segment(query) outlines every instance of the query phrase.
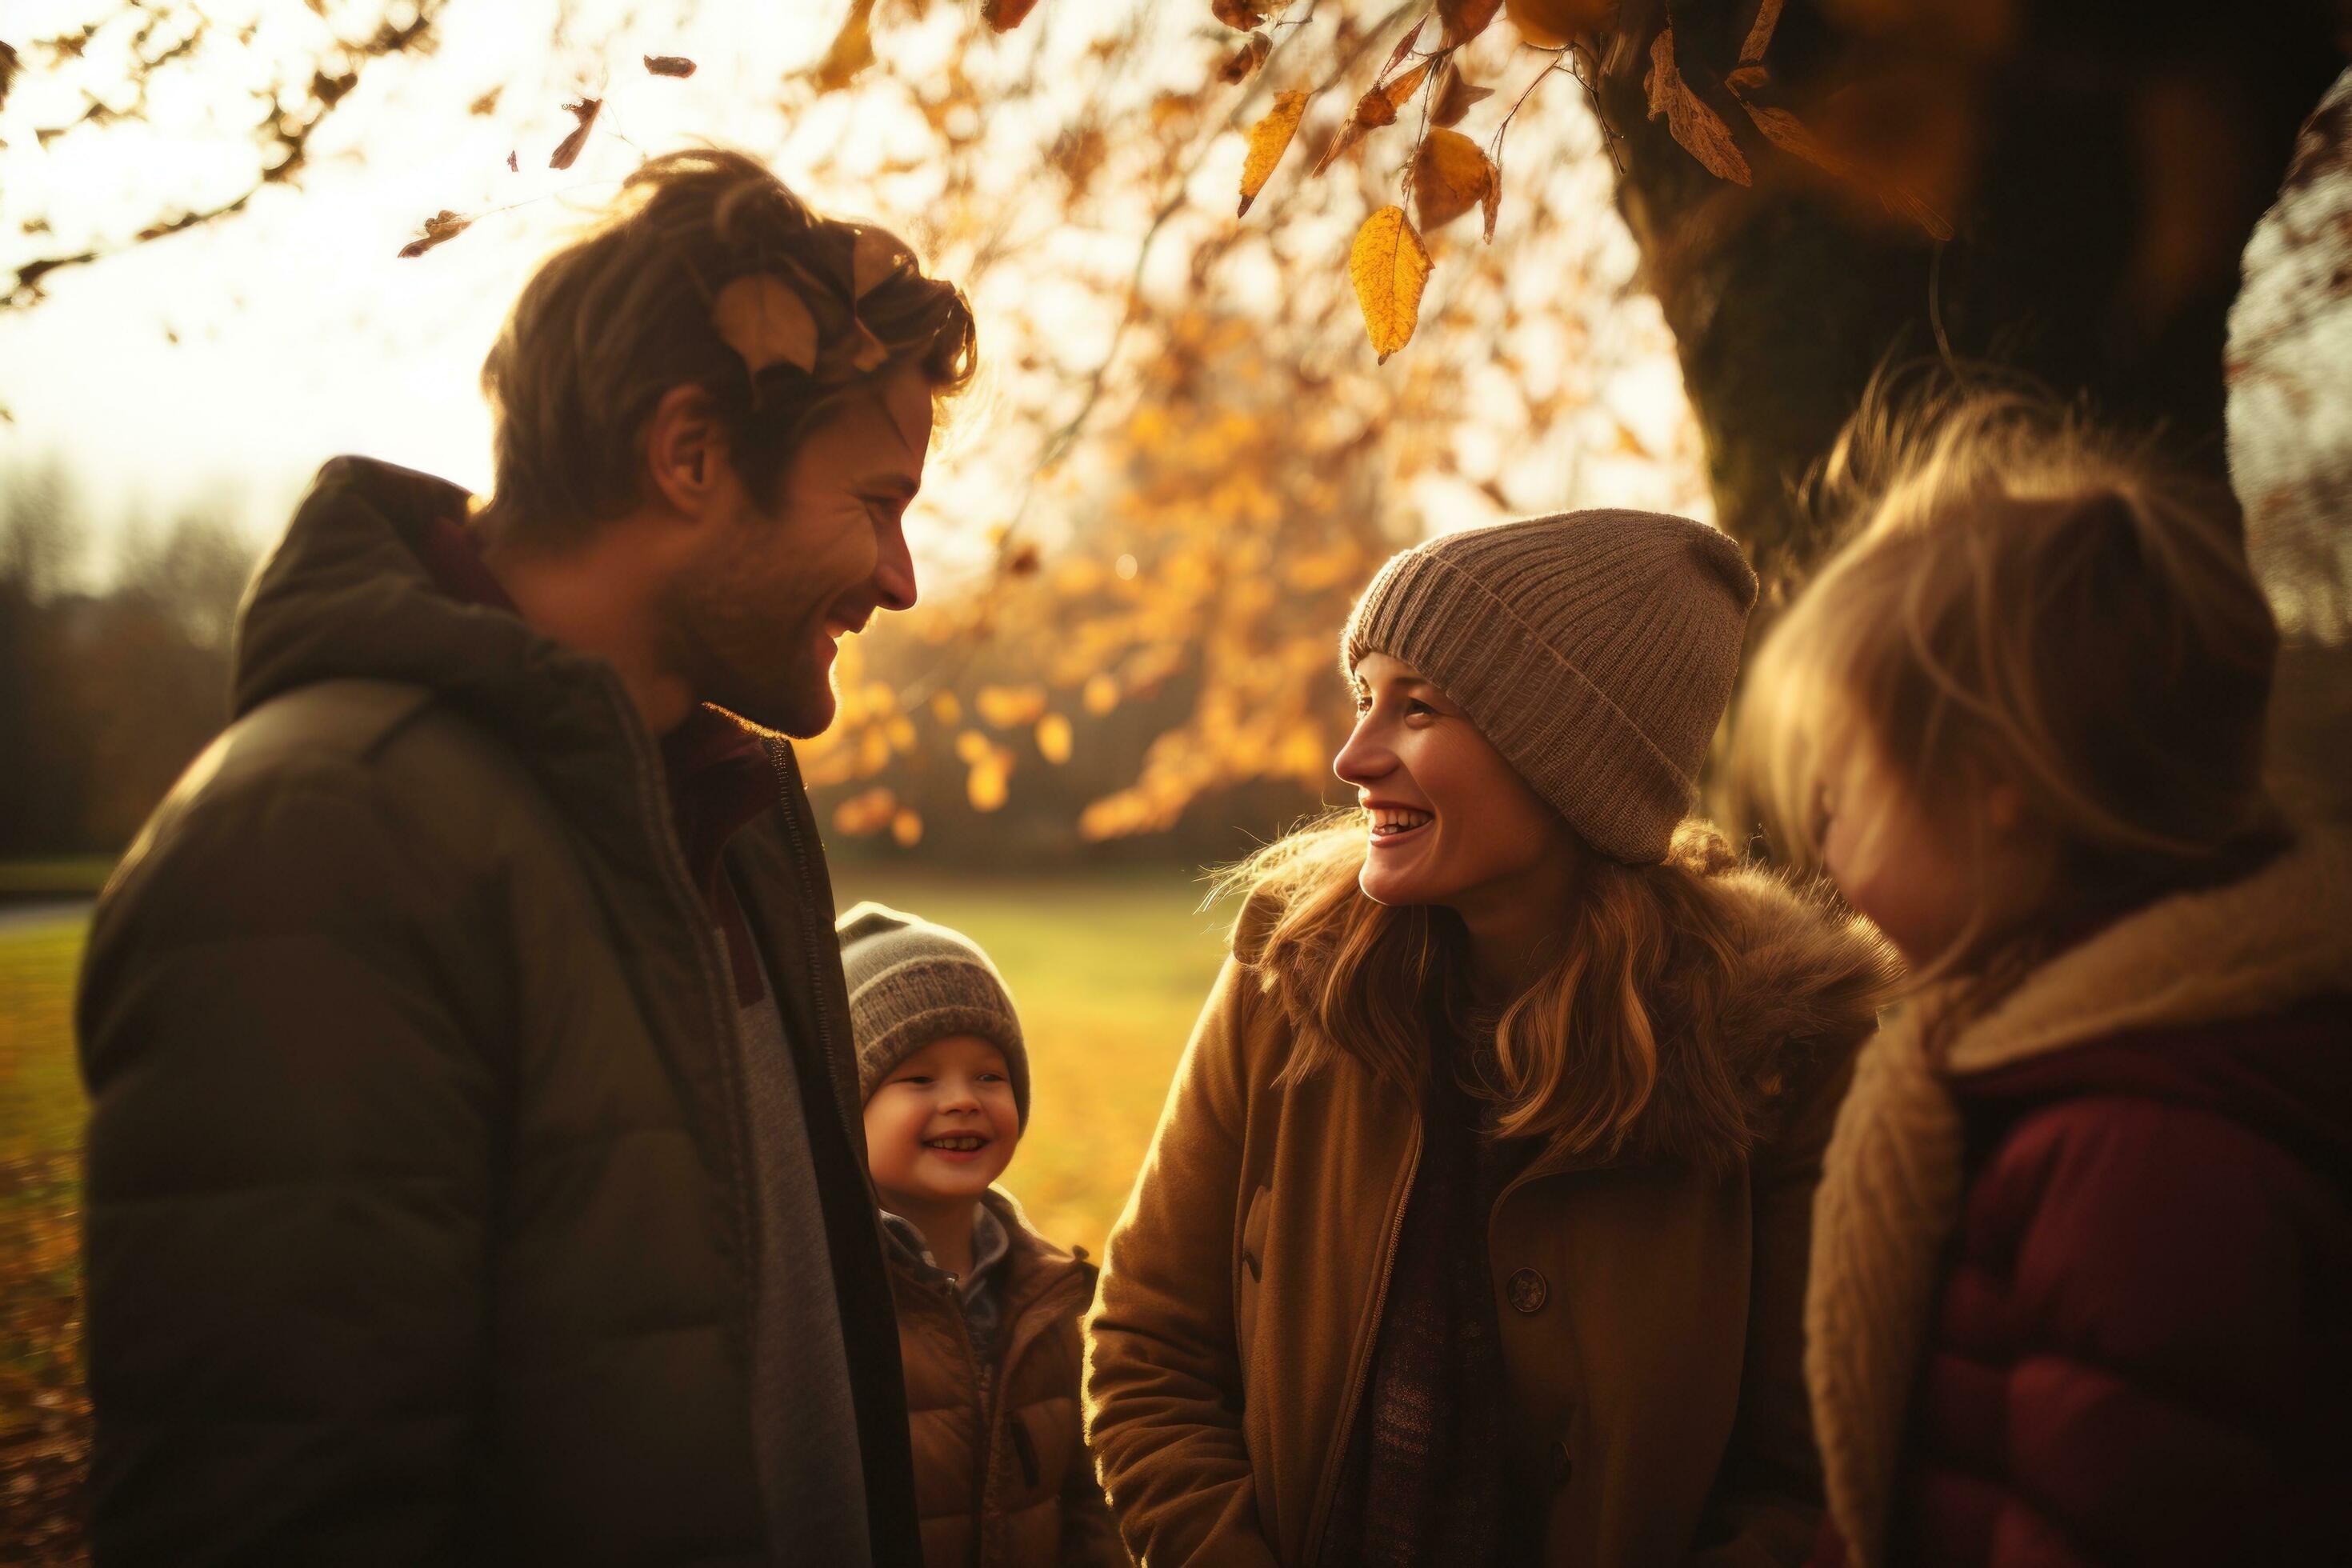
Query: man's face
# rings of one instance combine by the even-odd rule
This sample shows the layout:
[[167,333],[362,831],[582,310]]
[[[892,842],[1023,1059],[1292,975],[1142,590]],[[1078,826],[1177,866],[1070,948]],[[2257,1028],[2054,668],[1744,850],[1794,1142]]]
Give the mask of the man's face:
[[806,437],[781,479],[775,507],[765,510],[730,479],[722,518],[708,543],[675,578],[662,614],[669,664],[688,682],[696,700],[715,704],[764,727],[801,739],[823,732],[835,713],[832,670],[839,637],[863,628],[877,609],[905,610],[916,603],[917,584],[901,523],[920,482],[933,420],[929,385],[919,370],[906,366],[854,397]]

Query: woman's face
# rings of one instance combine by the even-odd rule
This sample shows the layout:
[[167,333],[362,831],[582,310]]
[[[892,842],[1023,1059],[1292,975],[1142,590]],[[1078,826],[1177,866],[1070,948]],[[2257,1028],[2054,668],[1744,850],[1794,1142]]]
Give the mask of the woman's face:
[[1355,669],[1358,723],[1335,760],[1334,773],[1357,790],[1370,839],[1360,883],[1365,895],[1384,905],[1439,904],[1461,910],[1542,896],[1575,859],[1577,847],[1564,820],[1540,798],[1455,703],[1410,666],[1387,654],[1371,653]]

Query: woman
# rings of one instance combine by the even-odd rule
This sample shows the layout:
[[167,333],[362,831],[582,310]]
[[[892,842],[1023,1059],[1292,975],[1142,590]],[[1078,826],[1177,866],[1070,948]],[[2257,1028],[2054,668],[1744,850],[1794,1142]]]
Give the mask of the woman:
[[1730,687],[1756,580],[1727,538],[1678,518],[1609,510],[1536,520],[1438,539],[1390,562],[1351,616],[1343,656],[1360,718],[1334,766],[1364,809],[1275,845],[1236,873],[1250,898],[1108,1254],[1089,1344],[1090,1438],[1129,1547],[1150,1563],[1760,1563],[1801,1558],[1816,1523],[1819,1488],[1801,1377],[1801,1295],[1817,1159],[1851,1060],[1889,979],[1889,961],[1865,931],[1737,862],[1711,829],[1683,816]]

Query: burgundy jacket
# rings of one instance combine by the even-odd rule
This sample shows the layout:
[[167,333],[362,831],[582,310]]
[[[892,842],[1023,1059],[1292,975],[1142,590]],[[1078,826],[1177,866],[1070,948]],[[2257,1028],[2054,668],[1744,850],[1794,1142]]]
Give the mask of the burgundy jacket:
[[[1891,1564],[2088,1565],[2352,1563],[2352,994],[2332,994],[2241,1022],[2111,1037],[1948,1082],[1966,1130],[1965,1194],[1930,1322],[1892,1498],[1886,1556]],[[1834,1531],[1825,1531],[1820,1562],[1844,1562]]]

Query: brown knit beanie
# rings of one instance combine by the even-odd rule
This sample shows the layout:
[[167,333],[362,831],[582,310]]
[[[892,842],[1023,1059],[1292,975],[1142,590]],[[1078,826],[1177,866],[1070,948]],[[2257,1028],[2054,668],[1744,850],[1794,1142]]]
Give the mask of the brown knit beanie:
[[1625,863],[1657,862],[1696,796],[1696,775],[1729,695],[1758,581],[1735,543],[1717,530],[1680,517],[1604,509],[1560,514],[1441,536],[1389,560],[1357,605],[1344,634],[1342,668],[1349,679],[1364,655],[1378,650],[1408,663],[1457,702],[1517,771],[1597,851]]
[[1009,994],[992,963],[977,945],[959,932],[872,901],[859,903],[836,921],[857,1055],[861,1099],[868,1098],[906,1058],[937,1039],[967,1034],[989,1040],[1003,1052],[1021,1122],[1025,1128],[1030,1095],[1029,1067],[1020,1024]]

